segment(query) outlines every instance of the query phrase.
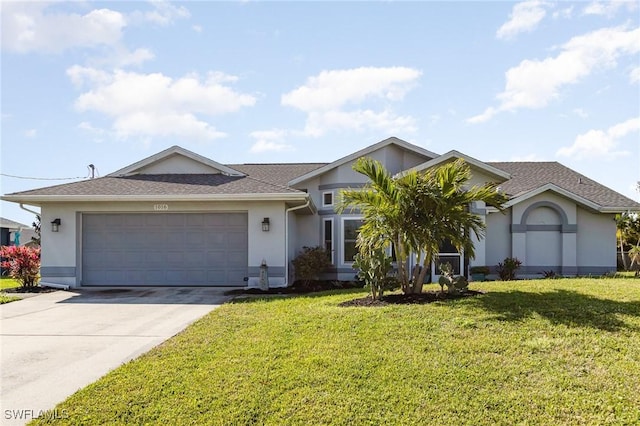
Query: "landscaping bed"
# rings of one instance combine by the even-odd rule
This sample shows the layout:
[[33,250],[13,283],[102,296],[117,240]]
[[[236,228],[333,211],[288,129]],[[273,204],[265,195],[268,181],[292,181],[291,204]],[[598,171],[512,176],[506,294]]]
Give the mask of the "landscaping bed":
[[459,299],[478,296],[485,294],[485,291],[480,291],[470,290],[463,292],[454,294],[437,290],[433,290],[417,294],[389,294],[384,296],[377,300],[375,300],[370,296],[350,300],[337,305],[342,307],[365,306],[370,307],[379,306],[383,306],[395,304],[424,304],[442,301]]
[[360,282],[354,281],[317,280],[307,281],[297,280],[290,287],[272,288],[265,290],[259,288],[237,289],[228,291],[224,294],[231,295],[241,295],[245,294],[252,295],[267,295],[290,294],[306,294],[316,292],[344,289],[351,289],[362,288],[364,284]]

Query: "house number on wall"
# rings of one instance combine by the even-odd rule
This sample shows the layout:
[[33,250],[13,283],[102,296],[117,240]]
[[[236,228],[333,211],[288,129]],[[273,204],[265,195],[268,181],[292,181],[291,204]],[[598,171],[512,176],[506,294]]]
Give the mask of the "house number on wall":
[[153,208],[155,212],[156,211],[165,211],[169,210],[169,206],[166,204],[154,204]]

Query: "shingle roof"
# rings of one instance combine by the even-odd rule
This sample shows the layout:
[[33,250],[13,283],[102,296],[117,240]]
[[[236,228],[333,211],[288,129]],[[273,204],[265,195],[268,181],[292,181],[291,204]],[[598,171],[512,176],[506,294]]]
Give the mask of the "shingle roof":
[[4,218],[5,217],[0,217],[0,227],[4,228],[15,229],[26,228],[30,228],[30,226],[22,224],[23,223],[16,222],[12,220]]
[[[240,194],[290,194],[301,192],[286,185],[291,181],[326,165],[328,163],[298,163],[284,164],[237,164],[228,166],[248,176],[230,176],[222,174],[169,174],[118,176],[109,176],[15,193],[8,196],[150,196]],[[640,204],[556,162],[488,162],[487,164],[511,174],[511,179],[499,185],[512,199],[550,183],[603,207],[620,208],[640,208]]]
[[640,208],[640,204],[593,180],[557,162],[488,162],[486,163],[505,171],[513,177],[499,186],[511,199],[550,183],[599,205],[603,207],[611,207]]
[[119,176],[109,176],[15,193],[8,195],[59,196],[105,196],[168,195],[204,195],[227,194],[254,194],[295,193],[300,191],[286,186],[286,182],[294,177],[307,172],[321,166],[323,164],[266,164],[262,165],[241,165],[230,166],[248,175],[246,176],[229,176],[221,174],[167,174]]
[[280,163],[276,164],[245,164],[227,165],[229,167],[244,173],[253,178],[267,181],[280,185],[287,186],[288,182],[295,178],[303,175],[326,165],[327,163]]

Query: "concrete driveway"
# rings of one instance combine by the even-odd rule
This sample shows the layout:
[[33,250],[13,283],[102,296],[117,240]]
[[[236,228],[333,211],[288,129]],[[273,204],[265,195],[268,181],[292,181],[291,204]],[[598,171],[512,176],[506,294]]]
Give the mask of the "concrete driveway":
[[40,414],[61,417],[65,414],[51,411],[55,405],[79,389],[93,382],[111,370],[145,352],[181,331],[187,326],[229,299],[220,288],[147,288],[137,289],[96,289],[47,293],[0,306],[1,325],[0,342],[0,356],[1,378],[0,384],[1,410],[0,424],[23,424]]

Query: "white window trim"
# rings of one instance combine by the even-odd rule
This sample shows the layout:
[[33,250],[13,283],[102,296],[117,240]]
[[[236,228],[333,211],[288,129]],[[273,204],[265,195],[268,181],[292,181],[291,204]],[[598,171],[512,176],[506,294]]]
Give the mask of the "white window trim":
[[364,220],[364,216],[348,216],[346,217],[341,217],[340,242],[340,264],[347,266],[352,266],[355,261],[345,261],[344,258],[345,253],[344,252],[344,245],[345,243],[344,234],[345,226],[343,222],[351,220]]
[[464,264],[464,249],[460,252],[454,253],[438,253],[438,257],[431,261],[431,269],[432,277],[440,277],[440,272],[436,263],[437,261],[439,264],[439,255],[446,256],[458,256],[460,264],[460,275],[465,275]]
[[[322,192],[322,206],[325,207],[333,207],[335,202],[335,195],[333,191],[324,191],[326,192]],[[331,202],[330,204],[326,204],[325,201],[325,195],[327,194],[331,194]]]
[[335,265],[336,242],[335,233],[335,226],[333,218],[324,218],[322,221],[322,245],[326,250],[325,243],[325,237],[326,223],[329,222],[331,223],[331,233],[332,249],[330,254],[331,256],[331,265]]

